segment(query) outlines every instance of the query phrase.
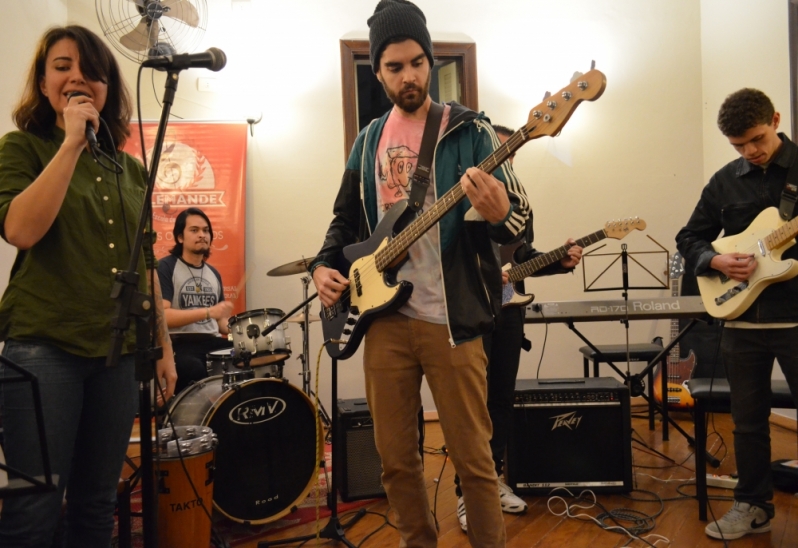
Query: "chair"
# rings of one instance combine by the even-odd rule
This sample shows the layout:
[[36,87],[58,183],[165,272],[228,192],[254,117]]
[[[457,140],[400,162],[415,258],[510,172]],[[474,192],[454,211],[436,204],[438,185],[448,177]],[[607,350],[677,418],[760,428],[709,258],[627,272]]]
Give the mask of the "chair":
[[[599,377],[599,364],[607,362],[627,362],[627,345],[595,345],[600,352],[600,355],[589,346],[580,347],[579,350],[583,357],[584,377],[589,377],[589,361],[593,362],[593,377]],[[630,362],[639,361],[650,363],[663,349],[662,345],[651,344],[629,344],[628,358]],[[655,430],[654,417],[657,410],[654,404],[653,369],[647,373],[649,413],[649,430]],[[667,353],[662,358],[662,374],[667,380]],[[668,440],[668,429],[667,420],[663,419],[663,440]],[[628,384],[626,377],[621,373],[624,378],[624,383]],[[668,412],[664,409],[663,417]]]
[[[707,437],[706,426],[706,413],[715,412],[730,413],[730,391],[727,379],[695,378],[688,381],[688,386],[694,401],[695,440],[696,486],[696,494],[699,506],[699,519],[707,522],[707,513],[706,446]],[[771,408],[796,408],[786,380],[773,380],[772,385]]]

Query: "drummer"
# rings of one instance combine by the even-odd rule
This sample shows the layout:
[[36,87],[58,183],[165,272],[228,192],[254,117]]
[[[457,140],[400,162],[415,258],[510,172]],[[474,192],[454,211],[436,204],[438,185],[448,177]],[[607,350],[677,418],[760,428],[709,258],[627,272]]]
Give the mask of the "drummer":
[[232,343],[227,340],[228,322],[234,304],[225,300],[222,279],[218,271],[206,262],[209,256],[213,237],[211,221],[201,209],[191,207],[180,213],[176,218],[173,233],[176,244],[170,251],[170,255],[158,261],[158,273],[163,297],[166,320],[172,341],[178,378],[175,392],[183,390],[190,384],[207,377],[206,355],[213,351],[232,347]]

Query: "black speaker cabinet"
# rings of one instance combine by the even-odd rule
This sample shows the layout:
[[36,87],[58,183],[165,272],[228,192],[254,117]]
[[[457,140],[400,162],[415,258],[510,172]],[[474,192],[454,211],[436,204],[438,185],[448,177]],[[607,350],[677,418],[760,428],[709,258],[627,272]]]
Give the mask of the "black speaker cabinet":
[[574,491],[589,489],[599,493],[629,492],[632,488],[630,395],[628,388],[613,378],[591,377],[568,379],[517,380],[505,471],[509,485],[518,494],[546,495],[555,487],[564,487]]
[[[341,462],[337,463],[333,462],[333,472],[336,476],[336,486],[343,501],[348,502],[356,500],[377,498],[386,496],[381,480],[382,469],[380,458],[375,445],[373,423],[367,403],[365,398],[338,400],[338,423],[334,430],[335,443],[339,444],[340,450],[337,454]],[[423,458],[424,423],[422,409],[419,414],[419,449]]]

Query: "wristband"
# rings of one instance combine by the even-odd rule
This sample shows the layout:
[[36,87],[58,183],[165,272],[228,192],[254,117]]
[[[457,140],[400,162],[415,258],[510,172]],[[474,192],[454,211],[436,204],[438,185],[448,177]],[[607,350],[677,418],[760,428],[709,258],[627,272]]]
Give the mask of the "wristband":
[[210,313],[209,308],[206,307],[206,312],[205,321],[210,320]]

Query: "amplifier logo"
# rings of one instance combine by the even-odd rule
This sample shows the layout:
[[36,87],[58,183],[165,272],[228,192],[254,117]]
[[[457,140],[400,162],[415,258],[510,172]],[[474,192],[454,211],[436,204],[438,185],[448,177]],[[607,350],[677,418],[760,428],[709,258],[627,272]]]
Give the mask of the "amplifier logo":
[[571,411],[573,412],[555,416],[549,418],[555,421],[552,428],[552,431],[556,429],[561,427],[565,427],[571,430],[575,430],[579,425],[581,421],[581,416],[576,416],[577,411]]
[[274,419],[283,413],[286,408],[286,402],[280,398],[270,397],[261,397],[249,400],[238,405],[231,410],[229,414],[229,418],[232,422],[243,425],[252,425],[262,423]]

